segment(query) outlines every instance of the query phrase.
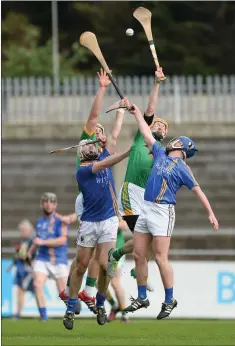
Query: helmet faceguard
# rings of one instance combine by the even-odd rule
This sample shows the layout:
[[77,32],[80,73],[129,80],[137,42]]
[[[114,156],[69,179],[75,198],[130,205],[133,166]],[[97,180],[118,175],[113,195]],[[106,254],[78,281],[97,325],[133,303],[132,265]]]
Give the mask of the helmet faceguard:
[[164,137],[163,135],[161,131],[161,130],[156,131],[152,132],[153,137],[158,141],[162,141],[165,137],[167,135],[168,129],[168,123],[163,119],[159,118],[155,118],[150,126],[150,130],[151,129],[153,128],[155,123],[160,122],[160,123],[165,125],[165,127],[166,131]]
[[[89,139],[85,139],[80,141],[77,151],[77,155],[79,158],[81,162],[88,161],[92,161],[97,159],[99,154],[97,146],[93,143],[95,142]],[[88,148],[87,144],[93,144],[92,148]]]
[[190,138],[183,136],[173,138],[168,144],[167,143],[166,150],[169,155],[169,152],[177,150],[179,150],[183,153],[184,159],[188,158],[193,157],[198,150],[196,148],[195,144]]

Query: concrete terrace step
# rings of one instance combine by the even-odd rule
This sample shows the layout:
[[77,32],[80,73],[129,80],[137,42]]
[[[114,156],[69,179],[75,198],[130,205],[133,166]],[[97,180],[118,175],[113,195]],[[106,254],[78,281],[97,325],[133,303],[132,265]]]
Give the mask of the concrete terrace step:
[[[2,227],[6,229],[15,227],[20,220],[26,217],[34,222],[40,213],[39,200],[41,194],[45,191],[53,191],[57,193],[59,200],[59,211],[65,214],[73,212],[75,199],[77,195],[75,173],[76,149],[63,153],[48,155],[50,150],[78,144],[78,137],[70,140],[49,139],[27,140],[3,140],[2,145]],[[235,225],[234,201],[235,191],[235,157],[234,153],[235,145],[235,140],[229,139],[194,139],[199,149],[199,154],[188,163],[199,182],[203,190],[208,196],[216,215],[222,224],[230,227]],[[186,188],[182,188],[177,195],[176,218],[176,226],[187,227],[210,227],[206,214],[196,197]],[[118,192],[124,177],[126,161],[113,168]],[[126,137],[121,138],[119,144],[122,150],[128,147],[132,139]]]

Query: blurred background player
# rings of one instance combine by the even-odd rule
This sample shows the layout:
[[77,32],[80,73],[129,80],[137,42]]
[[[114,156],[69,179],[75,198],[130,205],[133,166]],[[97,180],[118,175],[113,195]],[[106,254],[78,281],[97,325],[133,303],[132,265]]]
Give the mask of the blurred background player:
[[[130,230],[133,232],[137,220],[144,201],[144,193],[147,181],[151,171],[154,162],[152,156],[149,155],[149,149],[146,147],[144,138],[139,129],[134,139],[128,161],[125,178],[119,196],[119,211],[123,218],[127,223]],[[160,118],[154,118],[154,114],[157,106],[160,81],[165,75],[160,67],[155,73],[155,84],[150,95],[148,105],[143,118],[150,128],[154,136],[154,138],[160,142],[164,139],[167,134],[168,129],[168,125],[166,121]],[[133,249],[133,238],[132,240],[127,241],[124,246],[116,250],[112,249],[109,254],[109,261],[107,271],[110,276],[114,278],[117,266],[117,263],[124,254],[132,253]],[[136,277],[134,268],[131,273],[134,278]],[[151,292],[152,288],[148,283],[148,288]]]
[[183,184],[195,193],[206,210],[210,221],[213,226],[215,231],[218,231],[219,226],[209,202],[207,198],[199,186],[185,160],[194,156],[197,150],[194,143],[190,138],[182,136],[175,138],[168,143],[166,149],[163,149],[152,133],[144,120],[140,110],[135,105],[129,110],[135,117],[140,130],[144,137],[146,143],[154,158],[154,164],[145,189],[144,200],[140,215],[135,226],[134,239],[134,256],[136,267],[138,290],[138,295],[137,299],[131,298],[132,303],[124,310],[128,312],[133,312],[141,308],[146,308],[150,305],[146,291],[148,272],[148,267],[145,259],[150,245],[152,245],[153,255],[159,269],[165,291],[165,300],[159,313],[156,319],[162,319],[168,317],[172,311],[177,306],[177,302],[173,295],[173,270],[168,260],[168,255],[171,237],[173,231],[175,220],[175,214],[176,194]]
[[33,279],[33,271],[30,263],[27,258],[27,253],[33,242],[34,230],[32,223],[28,220],[23,220],[19,223],[18,228],[20,232],[20,242],[15,246],[16,252],[13,262],[7,270],[10,271],[15,265],[16,271],[14,283],[17,287],[17,309],[15,317],[18,320],[21,316],[21,312],[23,308],[24,304],[24,300],[25,294],[28,291],[34,294]]
[[70,285],[68,304],[67,309],[63,321],[65,328],[69,329],[73,329],[75,307],[77,303],[77,294],[81,287],[83,276],[86,271],[95,248],[96,246],[96,258],[99,262],[99,268],[98,291],[96,297],[97,319],[97,323],[102,325],[106,322],[107,318],[106,312],[104,306],[108,285],[110,280],[106,273],[109,249],[115,245],[119,223],[116,213],[117,211],[115,187],[111,167],[121,161],[129,155],[129,150],[123,153],[109,155],[114,152],[114,147],[110,140],[100,156],[97,146],[88,140],[82,140],[78,149],[78,154],[82,163],[75,174],[83,196],[83,205],[84,209],[81,218],[82,223],[77,236],[77,245],[76,266],[72,274]]
[[46,320],[48,319],[47,314],[45,296],[43,290],[45,284],[48,277],[53,278],[56,282],[57,288],[59,292],[63,290],[66,284],[68,273],[67,237],[67,225],[56,215],[57,203],[57,196],[53,193],[47,192],[42,195],[40,204],[43,214],[43,216],[38,219],[36,223],[36,237],[33,242],[33,244],[29,250],[28,255],[30,259],[33,253],[37,250],[35,261],[33,269],[34,275],[34,283],[35,295],[37,302],[41,319]]

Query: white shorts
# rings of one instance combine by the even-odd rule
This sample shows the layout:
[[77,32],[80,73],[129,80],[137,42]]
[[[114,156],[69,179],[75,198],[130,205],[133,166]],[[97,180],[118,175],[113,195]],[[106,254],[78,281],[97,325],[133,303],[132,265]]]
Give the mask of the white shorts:
[[80,220],[80,218],[83,212],[83,197],[82,193],[79,193],[79,194],[76,199],[75,204],[75,212],[77,216],[78,220]]
[[54,265],[49,262],[45,262],[38,260],[36,260],[34,264],[33,271],[36,272],[40,272],[45,274],[49,277],[55,279],[56,279],[69,276],[68,275],[68,266],[64,264],[54,264]]
[[108,242],[116,242],[117,234],[119,225],[119,221],[117,216],[114,216],[106,220],[98,222],[94,222],[82,221],[77,236],[77,245],[84,247],[94,247],[98,244]]
[[118,200],[118,206],[121,216],[128,215],[140,215],[141,210],[144,203],[144,195],[145,189],[134,184],[126,182],[124,182],[121,188]]
[[141,212],[136,224],[134,231],[142,233],[149,233],[155,236],[171,236],[174,227],[175,219],[175,210],[174,205],[170,204],[157,204],[153,202],[144,201],[144,204]]

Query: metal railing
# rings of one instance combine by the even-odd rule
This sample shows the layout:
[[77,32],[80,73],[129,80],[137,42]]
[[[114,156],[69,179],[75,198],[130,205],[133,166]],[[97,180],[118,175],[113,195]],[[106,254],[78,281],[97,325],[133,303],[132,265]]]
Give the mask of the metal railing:
[[[15,124],[24,123],[71,123],[86,120],[90,110],[91,104],[98,89],[99,83],[97,78],[89,77],[82,77],[64,78],[60,85],[54,85],[50,78],[41,78],[32,77],[28,78],[6,78],[2,79],[2,117],[3,123],[11,123]],[[224,122],[226,123],[235,122],[235,75],[229,76],[209,76],[205,77],[201,76],[192,77],[178,76],[169,77],[160,85],[159,100],[157,110],[158,116],[163,116],[167,120],[174,123],[189,122]],[[146,107],[150,93],[154,82],[154,77],[137,76],[131,77],[116,77],[122,92],[129,97],[131,101],[136,103],[143,111]],[[104,112],[118,97],[114,88],[111,85],[107,90],[104,102],[103,113],[100,118],[103,120],[109,116]],[[129,121],[134,121],[132,117],[128,117]]]

